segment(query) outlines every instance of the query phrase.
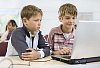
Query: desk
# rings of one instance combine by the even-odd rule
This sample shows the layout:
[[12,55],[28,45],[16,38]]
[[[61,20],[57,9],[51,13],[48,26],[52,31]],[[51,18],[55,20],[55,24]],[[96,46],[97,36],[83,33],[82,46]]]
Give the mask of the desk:
[[[32,62],[20,60],[18,56],[15,56],[11,57],[6,57],[12,60],[10,61],[12,61],[14,65],[13,64],[13,68],[100,68],[100,62],[91,63],[85,64],[74,65],[70,65],[65,63],[54,60],[52,60],[50,56],[36,61],[32,61]],[[12,63],[8,60],[3,61],[5,62],[0,63],[0,68],[8,68],[8,66]],[[5,59],[5,57],[0,57],[0,61],[3,59]],[[16,64],[20,64],[21,65],[16,65]],[[28,65],[30,62],[30,66]],[[37,62],[40,61],[42,62]]]

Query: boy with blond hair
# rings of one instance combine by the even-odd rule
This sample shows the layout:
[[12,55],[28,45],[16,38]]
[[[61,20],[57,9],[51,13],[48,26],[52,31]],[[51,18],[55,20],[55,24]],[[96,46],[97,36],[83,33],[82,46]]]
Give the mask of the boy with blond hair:
[[39,31],[41,24],[41,22],[43,14],[42,10],[37,7],[33,5],[28,5],[24,7],[21,12],[21,17],[23,25],[23,27],[18,28],[14,31],[10,40],[8,44],[8,48],[7,51],[6,56],[12,55],[16,55],[18,54],[22,60],[30,61],[41,58],[45,57],[50,55],[50,50],[49,45],[48,47],[42,35],[40,29]]
[[59,14],[59,20],[61,23],[61,25],[57,27],[52,28],[49,34],[48,41],[49,44],[52,51],[52,54],[57,55],[62,55],[66,54],[70,55],[72,51],[73,45],[74,36],[75,26],[75,20],[77,16],[77,10],[76,6],[72,5],[74,4],[67,3],[65,4],[64,4],[60,7],[58,12]]

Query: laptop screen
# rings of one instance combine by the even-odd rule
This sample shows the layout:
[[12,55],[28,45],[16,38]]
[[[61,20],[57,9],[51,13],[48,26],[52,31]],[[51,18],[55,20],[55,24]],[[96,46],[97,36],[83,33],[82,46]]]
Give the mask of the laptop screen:
[[75,59],[84,58],[91,57],[100,56],[100,21],[79,21],[79,23],[77,23],[77,27],[75,36],[74,47],[72,54],[71,59]]

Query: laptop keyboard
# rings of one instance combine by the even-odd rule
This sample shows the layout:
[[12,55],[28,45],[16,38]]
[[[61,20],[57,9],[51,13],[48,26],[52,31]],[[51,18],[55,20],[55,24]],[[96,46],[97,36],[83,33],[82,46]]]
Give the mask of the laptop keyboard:
[[72,57],[68,55],[65,56],[62,56],[62,58],[70,59]]

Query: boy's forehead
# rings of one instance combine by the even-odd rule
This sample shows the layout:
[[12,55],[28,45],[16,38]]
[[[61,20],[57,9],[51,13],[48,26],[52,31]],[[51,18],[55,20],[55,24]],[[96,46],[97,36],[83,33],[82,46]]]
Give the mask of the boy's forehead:
[[66,13],[63,17],[75,17],[75,15],[70,14]]
[[39,13],[35,15],[32,15],[32,17],[41,17],[43,16]]
[[34,15],[34,14],[29,17],[30,18],[24,17],[24,18],[28,19],[35,18],[33,19],[38,18],[42,17],[43,16],[39,13],[37,14]]
[[42,16],[42,14],[38,12],[39,13],[35,13],[35,15],[33,12],[32,17],[41,16]]
[[63,17],[66,16],[70,16],[77,17],[77,15],[70,13],[67,12],[59,14],[59,16]]
[[37,15],[33,15],[28,19],[41,19],[42,17],[43,16],[39,14]]

